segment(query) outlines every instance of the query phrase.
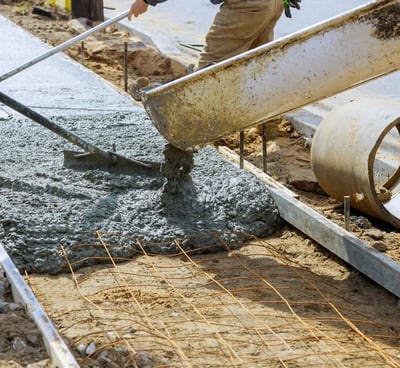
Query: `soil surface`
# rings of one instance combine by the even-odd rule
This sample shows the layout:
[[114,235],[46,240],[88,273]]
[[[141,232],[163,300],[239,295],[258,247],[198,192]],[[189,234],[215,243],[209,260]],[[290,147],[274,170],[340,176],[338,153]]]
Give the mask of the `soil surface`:
[[1,328],[0,339],[0,368],[13,368],[24,367],[28,365],[32,368],[49,368],[51,365],[39,330],[35,325],[33,321],[28,318],[23,305],[14,301],[12,296],[10,284],[5,276],[2,268],[0,266],[0,324]]
[[[45,275],[30,275],[29,280],[40,301],[65,338],[82,367],[192,367],[263,366],[284,367],[291,366],[400,367],[400,329],[398,299],[287,224],[283,230],[267,239],[255,239],[240,249],[208,255],[152,256],[145,252],[117,266],[111,262],[55,276]],[[301,200],[337,224],[344,226],[342,204],[328,197],[318,186],[311,170],[309,144],[285,120],[268,125],[268,174],[298,194]],[[85,40],[84,63],[123,92],[125,87],[123,72],[123,42],[136,45],[136,49],[130,53],[128,64],[129,83],[141,76],[146,76],[153,82],[164,83],[184,74],[184,69],[129,34],[112,27]],[[77,34],[77,27],[64,12],[49,7],[47,2],[35,1],[16,2],[1,0],[0,13],[51,45],[57,45]],[[400,235],[399,230],[352,210],[351,231],[379,251],[400,261]],[[0,367],[24,367],[44,359],[42,349],[18,351],[9,344],[20,331],[36,331],[34,326],[26,327],[22,311],[13,319],[7,318],[7,334],[2,326],[0,344]],[[245,131],[245,157],[254,164],[262,168],[261,137],[258,127]],[[214,144],[225,145],[238,152],[238,136],[234,135]],[[70,57],[82,62],[81,46],[77,45],[65,51]],[[51,17],[31,13],[34,5],[49,10]],[[97,238],[92,242],[101,247],[102,241]]]

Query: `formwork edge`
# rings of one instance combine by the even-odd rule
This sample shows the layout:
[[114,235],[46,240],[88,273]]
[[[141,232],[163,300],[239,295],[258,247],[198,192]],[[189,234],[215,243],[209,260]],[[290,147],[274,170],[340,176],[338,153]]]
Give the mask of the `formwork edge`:
[[13,297],[15,301],[23,305],[29,317],[33,319],[38,328],[41,332],[52,366],[56,368],[80,368],[72,354],[47,315],[36,298],[33,292],[19,272],[15,265],[7,253],[3,245],[0,242],[0,264],[8,279],[11,285]]

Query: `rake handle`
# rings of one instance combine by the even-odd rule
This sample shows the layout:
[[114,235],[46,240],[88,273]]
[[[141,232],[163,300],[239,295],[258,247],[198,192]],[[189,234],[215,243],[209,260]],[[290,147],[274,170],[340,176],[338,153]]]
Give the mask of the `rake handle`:
[[83,149],[84,151],[92,153],[97,155],[108,161],[112,161],[115,158],[107,152],[95,146],[69,131],[51,121],[47,118],[1,92],[0,93],[0,102],[34,121],[48,129],[67,140],[73,144]]
[[73,45],[94,33],[110,25],[115,23],[124,18],[128,16],[129,10],[128,10],[94,27],[55,47],[51,49],[47,52],[37,57],[14,69],[0,76],[0,82],[1,82],[40,62],[61,51]]

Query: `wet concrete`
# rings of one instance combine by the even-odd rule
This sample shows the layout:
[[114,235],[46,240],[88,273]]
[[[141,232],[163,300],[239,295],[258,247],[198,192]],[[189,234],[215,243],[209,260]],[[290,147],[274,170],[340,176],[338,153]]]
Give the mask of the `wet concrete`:
[[[68,252],[72,246],[93,240],[92,232],[97,230],[152,242],[172,242],[167,246],[149,246],[149,250],[166,253],[177,251],[172,239],[213,232],[244,232],[264,237],[279,229],[282,223],[275,205],[267,189],[252,175],[242,171],[224,160],[210,146],[203,149],[177,166],[181,173],[180,180],[167,188],[165,178],[158,174],[125,175],[99,170],[77,170],[65,168],[63,164],[63,149],[77,149],[60,137],[28,119],[2,107],[3,114],[0,123],[0,239],[17,266],[30,272],[58,272],[64,269],[64,259],[60,250],[61,243]],[[166,141],[159,135],[143,109],[133,105],[129,96],[117,93],[113,88],[93,74],[65,57],[57,55],[0,84],[1,91],[43,114],[58,124],[107,151],[114,145],[118,153],[134,159],[164,162]],[[44,45],[0,17],[0,74],[4,73],[45,51]],[[127,257],[135,253],[135,242],[127,242],[116,236],[114,242],[124,242],[125,246],[117,255]],[[184,243],[188,249],[207,245],[207,237]],[[96,250],[83,249],[73,253],[81,257],[96,254]],[[241,244],[243,238],[235,235],[227,236],[225,240]]]
[[160,172],[161,170],[162,175],[166,180],[163,188],[164,194],[175,195],[188,195],[192,194],[193,186],[191,175],[194,165],[193,153],[181,150],[169,143],[165,145],[164,156]]

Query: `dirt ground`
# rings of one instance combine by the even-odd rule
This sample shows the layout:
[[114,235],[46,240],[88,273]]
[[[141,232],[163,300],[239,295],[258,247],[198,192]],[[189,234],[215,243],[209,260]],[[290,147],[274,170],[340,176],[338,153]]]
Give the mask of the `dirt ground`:
[[31,368],[45,368],[50,367],[50,361],[43,343],[41,340],[41,335],[39,330],[31,320],[27,319],[25,311],[22,305],[14,301],[12,295],[10,286],[2,268],[0,266],[0,324],[1,328],[0,337],[0,367],[15,368],[27,366],[29,363]]
[[[111,258],[104,264],[56,276],[30,275],[29,280],[40,301],[68,343],[82,367],[267,367],[400,367],[400,328],[398,299],[292,227],[288,224],[281,232],[267,239],[254,239],[241,249],[209,255],[183,254],[173,257],[139,254],[135,259],[116,264]],[[113,84],[117,90],[124,91],[123,62],[124,41],[129,43],[129,84],[141,75],[155,82],[164,83],[180,76],[185,71],[173,62],[125,32],[112,27],[85,41],[84,64]],[[342,204],[326,196],[315,181],[310,166],[310,150],[305,141],[285,120],[268,127],[268,174],[298,194],[301,200],[339,225],[344,225]],[[76,35],[67,13],[47,7],[47,2],[1,0],[0,13],[51,45],[56,45]],[[355,220],[351,224],[351,231],[376,249],[399,261],[400,234],[398,230],[352,210]],[[42,353],[30,351],[25,358],[8,346],[13,331],[4,332],[2,319],[0,338],[0,367],[26,366],[34,360],[43,359]],[[261,137],[256,127],[245,132],[245,157],[258,167],[262,167]],[[225,145],[238,152],[238,136],[231,136],[215,144]],[[78,45],[66,50],[67,55],[82,62],[82,51]],[[32,13],[33,5],[51,10],[52,18]],[[18,330],[28,330],[24,319],[10,323]],[[102,246],[102,239],[95,238],[93,243]]]

